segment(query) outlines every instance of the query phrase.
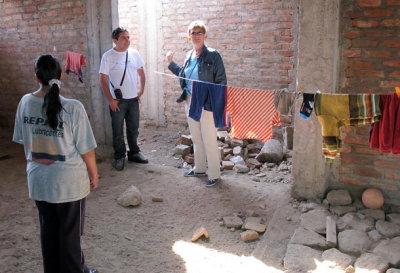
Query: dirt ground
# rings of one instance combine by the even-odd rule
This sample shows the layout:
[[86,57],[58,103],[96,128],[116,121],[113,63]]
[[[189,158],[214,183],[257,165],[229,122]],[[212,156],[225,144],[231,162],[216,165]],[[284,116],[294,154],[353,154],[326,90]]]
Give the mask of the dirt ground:
[[[98,269],[100,273],[134,273],[138,272],[153,273],[248,272],[276,272],[267,268],[260,262],[250,257],[260,240],[246,243],[240,239],[240,230],[232,231],[220,225],[221,217],[234,214],[247,215],[255,213],[263,217],[267,225],[281,199],[289,195],[290,183],[255,182],[249,174],[237,174],[233,171],[223,171],[222,182],[214,187],[206,188],[203,184],[204,178],[183,178],[182,161],[173,156],[174,144],[182,132],[172,130],[143,128],[139,136],[143,153],[150,159],[150,163],[145,165],[128,163],[122,172],[115,171],[111,166],[111,159],[107,158],[100,160],[99,167],[101,178],[100,187],[88,196],[83,246],[87,264]],[[0,160],[0,272],[9,273],[43,272],[40,248],[37,211],[34,202],[28,198],[26,180],[25,163],[22,146],[10,142],[9,135],[0,134],[0,153],[10,155]],[[119,206],[115,199],[131,185],[135,185],[142,192],[143,202],[139,207],[126,208]],[[210,236],[209,240],[200,240],[194,243],[190,242],[193,233],[199,226],[204,226],[209,232]],[[164,202],[152,202],[152,197],[162,197]],[[287,180],[291,180],[290,175],[279,174]],[[272,170],[268,175],[272,177],[278,174]]]

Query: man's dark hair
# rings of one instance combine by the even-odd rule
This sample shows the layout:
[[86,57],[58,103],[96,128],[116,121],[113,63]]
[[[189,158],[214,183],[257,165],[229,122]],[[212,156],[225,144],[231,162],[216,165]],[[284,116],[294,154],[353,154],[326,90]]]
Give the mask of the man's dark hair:
[[128,31],[124,28],[119,27],[115,29],[112,32],[112,39],[114,39],[118,40],[120,33],[126,32]]

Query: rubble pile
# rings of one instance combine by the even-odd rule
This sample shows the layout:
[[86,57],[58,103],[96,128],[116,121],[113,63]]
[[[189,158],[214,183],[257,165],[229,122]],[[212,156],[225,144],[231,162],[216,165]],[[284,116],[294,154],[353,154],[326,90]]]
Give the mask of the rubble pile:
[[[221,171],[233,171],[238,173],[251,175],[253,181],[259,182],[276,183],[290,183],[291,178],[285,177],[292,172],[292,158],[293,138],[293,130],[288,129],[288,127],[284,130],[279,130],[284,133],[275,133],[273,138],[264,143],[258,140],[244,139],[246,140],[232,138],[227,131],[217,131],[218,145],[221,155]],[[174,151],[175,157],[182,158],[183,162],[182,167],[191,168],[194,162],[193,149],[193,143],[190,135],[183,135],[176,141]]]

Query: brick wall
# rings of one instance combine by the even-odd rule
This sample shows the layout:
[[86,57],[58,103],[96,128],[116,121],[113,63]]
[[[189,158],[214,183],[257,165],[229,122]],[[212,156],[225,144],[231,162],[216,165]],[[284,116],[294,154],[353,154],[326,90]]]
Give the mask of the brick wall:
[[[353,0],[351,1],[343,1],[341,26],[343,43],[341,75],[341,92],[353,94],[360,93],[387,93],[394,92],[394,86],[400,86],[400,0]],[[376,187],[385,191],[386,196],[396,199],[400,193],[400,163],[398,155],[384,154],[369,148],[369,126],[349,127],[343,129],[344,137],[344,144],[339,172],[340,176],[340,182],[360,188],[371,187]]]
[[[14,1],[0,0],[0,76],[0,128],[6,128],[10,131],[13,127],[15,113],[19,100],[25,94],[37,90],[38,86],[34,77],[34,60],[41,54],[51,54],[58,58],[64,68],[65,64],[65,51],[69,50],[85,54],[87,49],[86,19],[84,2],[79,0],[34,0]],[[85,88],[86,84],[79,83],[76,76],[66,75],[63,79],[62,95],[80,100],[88,107],[89,95]]]
[[[191,21],[198,19],[204,20],[208,28],[208,37],[206,41],[207,45],[218,50],[221,54],[225,64],[228,80],[228,85],[260,89],[295,88],[295,67],[297,56],[297,38],[298,0],[281,1],[277,0],[242,0],[238,1],[230,0],[208,1],[180,0],[162,0],[162,30],[164,39],[162,57],[170,50],[175,52],[175,60],[178,64],[182,64],[187,51],[191,49],[191,44],[187,39],[187,27]],[[177,80],[164,77],[165,113],[167,123],[186,125],[186,121],[182,104],[178,106],[175,100],[181,92]],[[120,24],[125,24],[133,30],[137,25],[136,1],[122,0],[119,5]],[[170,73],[166,67],[163,72]]]

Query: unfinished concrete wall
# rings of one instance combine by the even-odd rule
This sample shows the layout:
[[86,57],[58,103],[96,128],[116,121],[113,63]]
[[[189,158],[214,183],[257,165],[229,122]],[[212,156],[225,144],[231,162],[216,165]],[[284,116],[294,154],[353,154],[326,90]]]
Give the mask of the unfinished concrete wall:
[[[325,1],[303,0],[301,2],[299,16],[299,50],[297,81],[297,91],[309,93],[315,93],[318,89],[322,92],[327,93],[337,93],[338,77],[337,69],[339,61],[339,16],[340,0]],[[329,184],[337,179],[336,164],[325,164],[322,154],[322,143],[321,128],[314,114],[308,120],[304,120],[296,115],[295,120],[293,166],[294,185],[292,190],[294,195],[300,197],[308,199],[319,198],[323,197]],[[298,101],[296,107],[296,114],[298,112],[302,101]]]
[[175,61],[180,64],[183,62],[186,52],[191,49],[191,44],[187,37],[187,27],[191,21],[198,19],[204,20],[208,27],[208,36],[206,43],[220,52],[224,61],[228,78],[228,85],[261,89],[289,88],[294,91],[297,53],[297,28],[298,0],[282,1],[257,1],[253,0],[239,1],[227,0],[211,1],[177,0],[145,1],[141,0],[131,1],[124,0],[119,2],[121,25],[130,29],[130,33],[134,33],[132,44],[138,48],[141,54],[145,59],[149,85],[146,89],[145,102],[142,109],[144,116],[154,124],[162,124],[187,126],[183,105],[175,102],[181,91],[177,79],[154,74],[154,70],[171,74],[168,70],[165,61],[165,53],[170,50],[175,52]]

